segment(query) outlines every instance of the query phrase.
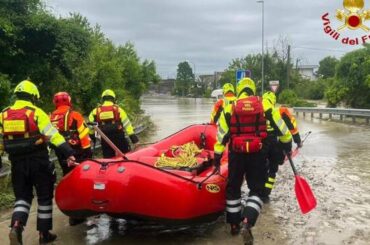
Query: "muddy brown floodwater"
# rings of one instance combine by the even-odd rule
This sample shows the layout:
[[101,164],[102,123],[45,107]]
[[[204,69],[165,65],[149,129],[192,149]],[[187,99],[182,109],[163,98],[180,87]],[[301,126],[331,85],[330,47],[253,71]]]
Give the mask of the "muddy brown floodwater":
[[[280,168],[276,186],[271,195],[271,202],[263,207],[263,211],[253,231],[255,238],[255,244],[279,245],[286,244],[311,244],[315,245],[334,244],[350,244],[361,245],[370,244],[370,152],[370,127],[308,118],[299,117],[298,122],[301,133],[312,131],[304,146],[294,161],[299,172],[307,180],[316,196],[318,203],[317,208],[308,214],[302,216],[295,198],[294,189],[294,178],[290,166],[286,163]],[[174,232],[167,230],[156,231],[141,227],[129,231],[124,220],[112,222],[108,216],[95,217],[91,218],[84,224],[73,227],[68,226],[68,219],[54,205],[54,232],[58,234],[58,240],[53,244],[64,244],[68,245],[81,244],[111,245],[128,244],[242,244],[242,237],[231,237],[222,217],[212,224]],[[166,97],[148,97],[143,100],[143,107],[147,114],[151,115],[157,126],[155,133],[148,141],[154,141],[162,138],[190,124],[208,122],[213,100],[201,99],[178,99]],[[24,236],[24,245],[31,245],[38,244],[38,237],[35,228],[35,209],[33,209]],[[0,244],[8,244],[8,228],[11,211],[0,213]]]

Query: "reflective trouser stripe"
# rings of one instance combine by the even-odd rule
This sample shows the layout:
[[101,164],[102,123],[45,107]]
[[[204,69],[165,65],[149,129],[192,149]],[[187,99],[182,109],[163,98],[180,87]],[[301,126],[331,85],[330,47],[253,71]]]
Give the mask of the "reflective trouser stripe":
[[241,203],[241,199],[236,199],[238,200],[226,200],[226,204],[229,205],[236,205]]
[[265,187],[271,189],[273,189],[273,184],[267,183],[265,183]]
[[261,207],[257,204],[253,202],[247,202],[246,207],[250,207],[255,209],[258,213],[260,213]]
[[23,200],[19,200],[15,202],[14,206],[23,205],[29,207],[31,206],[31,204]]
[[265,187],[270,189],[274,189],[273,188],[275,182],[275,178],[269,177],[267,182],[265,183]]
[[240,199],[232,200],[226,200],[226,211],[230,213],[237,213],[241,211],[241,199],[239,198]]
[[37,217],[40,219],[51,219],[52,217],[52,205],[39,205],[38,208],[38,212]]
[[29,212],[31,205],[27,202],[23,200],[19,200],[15,202],[14,207],[13,213],[18,212],[22,212],[28,214],[29,214]]
[[226,207],[226,211],[230,213],[237,213],[241,211],[241,206],[237,206],[239,207]]
[[38,213],[37,216],[39,219],[51,219],[52,217],[52,213]]
[[250,196],[249,198],[248,196],[247,203],[248,201],[252,201],[252,200],[256,202],[262,207],[263,203],[263,201],[257,196]]
[[263,203],[261,199],[257,196],[251,196],[247,198],[246,208],[250,207],[251,208],[255,209],[258,213],[260,213]]
[[15,207],[13,212],[23,212],[29,214],[29,208],[24,207],[20,206],[19,207]]
[[44,210],[42,211],[52,210],[52,205],[42,206],[40,205],[38,208],[38,210]]

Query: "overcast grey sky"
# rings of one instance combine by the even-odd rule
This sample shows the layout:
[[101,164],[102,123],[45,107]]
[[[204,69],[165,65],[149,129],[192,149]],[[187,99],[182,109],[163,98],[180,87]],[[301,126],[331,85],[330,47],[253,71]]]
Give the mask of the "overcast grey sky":
[[[261,53],[261,5],[254,0],[107,0],[47,0],[46,4],[52,12],[58,16],[67,16],[69,12],[78,12],[87,17],[92,25],[99,24],[106,36],[118,44],[123,44],[128,41],[133,42],[141,59],[151,59],[156,62],[158,73],[164,78],[176,76],[177,64],[181,61],[188,60],[196,70],[196,74],[211,74],[215,71],[221,71],[226,68],[232,59],[245,56],[250,53]],[[335,40],[323,32],[323,22],[320,17],[327,11],[335,29],[342,24],[334,18],[336,9],[343,9],[342,0],[321,1],[315,0],[265,0],[265,44],[271,48],[280,36],[288,38],[292,46],[292,55],[294,62],[298,57],[302,65],[318,64],[321,59],[329,55],[340,57],[346,52],[362,46],[352,47],[346,46]],[[355,36],[360,37],[366,33],[360,29],[355,31],[344,31],[342,35]],[[370,2],[366,1],[365,9],[370,9]],[[370,27],[370,21],[364,22]]]

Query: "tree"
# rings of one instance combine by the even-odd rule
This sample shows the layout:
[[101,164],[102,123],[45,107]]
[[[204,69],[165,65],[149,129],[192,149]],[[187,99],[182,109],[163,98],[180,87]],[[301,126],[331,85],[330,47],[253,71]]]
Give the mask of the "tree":
[[328,56],[327,56],[319,62],[319,64],[318,75],[323,76],[321,77],[325,79],[327,78],[334,77],[335,75],[335,68],[339,61],[334,57]]
[[193,86],[195,86],[195,77],[193,71],[191,67],[187,61],[183,61],[185,62],[180,62],[178,65],[176,81],[175,85],[176,89],[176,94],[183,96],[187,95],[189,91],[189,89]]
[[0,106],[7,104],[11,96],[11,88],[24,79],[29,79],[37,85],[40,91],[41,99],[38,104],[47,111],[53,110],[52,99],[53,94],[59,91],[66,91],[71,94],[74,107],[87,113],[100,102],[100,93],[107,88],[115,89],[120,103],[126,103],[130,106],[124,108],[129,112],[140,112],[140,96],[147,90],[149,82],[157,82],[159,78],[154,61],[148,60],[141,61],[132,43],[115,46],[101,31],[99,26],[91,27],[87,19],[76,13],[64,18],[57,18],[47,11],[40,0],[23,0],[19,1],[0,1]]
[[336,73],[335,80],[328,88],[325,93],[329,106],[337,106],[338,103],[343,102],[344,104],[353,108],[370,108],[370,44],[366,44],[361,48],[348,53],[342,57],[336,66]]

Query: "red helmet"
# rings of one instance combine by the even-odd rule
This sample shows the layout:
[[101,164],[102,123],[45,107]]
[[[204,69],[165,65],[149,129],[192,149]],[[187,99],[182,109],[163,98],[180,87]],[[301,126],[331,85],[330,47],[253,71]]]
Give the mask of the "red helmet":
[[71,106],[71,99],[70,95],[66,92],[59,92],[54,95],[53,102],[56,107],[63,106],[61,105]]

